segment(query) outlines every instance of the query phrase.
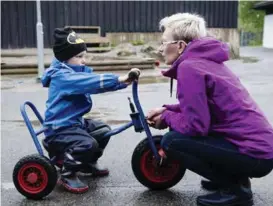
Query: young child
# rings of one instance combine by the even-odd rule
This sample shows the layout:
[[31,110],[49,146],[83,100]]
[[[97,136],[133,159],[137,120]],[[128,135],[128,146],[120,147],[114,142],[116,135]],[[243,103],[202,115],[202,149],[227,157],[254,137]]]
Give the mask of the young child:
[[[89,112],[92,107],[92,101],[90,95],[117,90],[125,88],[131,83],[128,74],[120,77],[113,74],[94,74],[91,68],[85,66],[86,43],[70,28],[57,28],[54,32],[54,43],[53,50],[55,57],[50,67],[44,73],[42,80],[43,87],[49,87],[48,94],[48,99],[46,103],[45,121],[43,125],[49,128],[45,135],[44,145],[48,148],[49,154],[58,154],[58,158],[63,159],[63,166],[61,170],[61,177],[59,182],[70,192],[81,193],[88,190],[88,186],[79,180],[76,172],[92,173],[93,176],[104,176],[109,174],[108,170],[104,168],[100,168],[97,163],[98,158],[101,156],[110,138],[102,138],[106,132],[110,131],[110,127],[102,122],[89,119],[84,119],[83,115]],[[134,70],[140,73],[139,69],[132,69]],[[96,135],[93,131],[99,131]]]

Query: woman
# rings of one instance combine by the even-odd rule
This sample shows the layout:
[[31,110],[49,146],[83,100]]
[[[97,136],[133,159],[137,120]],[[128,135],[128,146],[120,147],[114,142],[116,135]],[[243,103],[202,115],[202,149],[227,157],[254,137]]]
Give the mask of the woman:
[[185,13],[180,13],[165,18],[160,21],[160,27],[164,30],[160,50],[165,59],[166,63],[172,65],[163,75],[177,80],[177,96],[179,103],[175,105],[165,105],[160,108],[155,108],[148,113],[148,120],[153,127],[160,129],[170,127],[171,131],[165,134],[161,143],[167,157],[174,155],[182,160],[186,168],[204,177],[210,181],[202,180],[201,185],[208,190],[215,190],[214,193],[198,197],[196,202],[200,205],[253,205],[251,186],[249,178],[253,177],[260,178],[270,173],[273,167],[273,129],[257,105],[235,75],[222,63],[228,59],[229,51],[227,45],[215,39],[208,37],[204,19],[196,15]]

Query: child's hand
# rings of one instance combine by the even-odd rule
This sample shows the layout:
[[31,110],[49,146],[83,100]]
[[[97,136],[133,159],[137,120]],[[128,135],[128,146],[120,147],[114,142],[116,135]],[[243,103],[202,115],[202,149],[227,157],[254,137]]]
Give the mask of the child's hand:
[[132,81],[135,81],[131,79],[130,80],[129,73],[133,71],[133,72],[137,72],[139,76],[141,72],[140,71],[138,68],[133,68],[125,75],[121,76],[118,78],[119,82],[128,84],[128,85],[132,83]]

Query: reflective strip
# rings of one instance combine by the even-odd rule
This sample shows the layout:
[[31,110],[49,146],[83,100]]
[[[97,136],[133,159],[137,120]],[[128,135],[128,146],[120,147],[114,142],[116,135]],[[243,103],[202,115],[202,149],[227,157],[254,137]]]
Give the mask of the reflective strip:
[[63,176],[68,176],[72,174],[72,172],[68,171],[60,174]]
[[76,72],[74,70],[65,64],[63,63],[61,63],[61,65],[74,72]]
[[73,161],[77,164],[83,164],[79,161],[77,161],[70,155],[72,154],[66,153],[65,154],[69,160],[70,159],[72,161]]
[[104,88],[103,80],[104,80],[103,74],[101,74],[100,77],[100,87],[101,89]]
[[72,173],[72,171],[70,171],[66,170],[65,166],[64,165],[61,171],[61,175],[64,176],[70,176]]

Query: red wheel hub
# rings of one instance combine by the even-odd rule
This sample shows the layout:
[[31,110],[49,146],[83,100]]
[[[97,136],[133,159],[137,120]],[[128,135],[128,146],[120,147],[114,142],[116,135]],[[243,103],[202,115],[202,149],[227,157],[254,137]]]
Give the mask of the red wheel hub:
[[[176,176],[179,171],[179,162],[176,160],[169,159],[165,159],[163,164],[161,166],[158,161],[155,157],[152,151],[150,149],[146,151],[145,151],[142,157],[141,158],[141,163],[140,161],[141,166],[141,170],[146,178],[151,181],[154,182],[159,183],[163,183],[171,180]],[[157,147],[160,151],[161,153],[164,151]]]
[[27,180],[27,181],[33,184],[36,182],[37,182],[38,178],[38,175],[35,173],[30,173],[29,175],[28,173]]
[[48,177],[47,173],[44,168],[44,167],[36,163],[28,163],[19,169],[18,176],[17,175],[19,185],[20,185],[22,189],[31,194],[36,194],[44,190],[46,187],[48,183]]

